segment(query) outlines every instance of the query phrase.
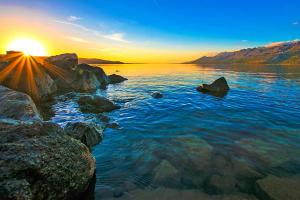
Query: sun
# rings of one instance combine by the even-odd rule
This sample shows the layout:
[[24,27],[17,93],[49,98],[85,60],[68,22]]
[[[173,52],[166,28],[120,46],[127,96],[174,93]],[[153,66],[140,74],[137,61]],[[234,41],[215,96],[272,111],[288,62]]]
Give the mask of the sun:
[[28,39],[26,38],[24,39],[18,39],[14,40],[7,46],[7,50],[10,51],[20,51],[24,53],[25,55],[38,56],[44,56],[46,55],[46,51],[42,44],[36,40],[32,39]]

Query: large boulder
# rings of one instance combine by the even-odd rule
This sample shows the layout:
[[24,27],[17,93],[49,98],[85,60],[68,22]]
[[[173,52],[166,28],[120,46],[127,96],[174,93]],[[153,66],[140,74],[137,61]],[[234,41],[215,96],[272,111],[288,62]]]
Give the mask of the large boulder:
[[293,177],[289,178],[281,178],[271,175],[270,175],[265,178],[257,181],[257,189],[258,195],[262,198],[260,199],[281,200],[299,200],[300,198],[300,192],[299,188],[300,184],[300,175],[297,175]]
[[162,160],[160,164],[154,168],[154,173],[155,173],[154,177],[153,182],[155,185],[165,185],[163,184],[169,185],[171,181],[172,182],[177,182],[179,181],[175,179],[179,179],[178,175],[179,171],[168,161],[166,160]]
[[201,86],[197,87],[197,90],[204,93],[209,93],[216,96],[225,96],[229,89],[229,87],[225,78],[223,77],[220,78],[216,80],[211,84],[202,84]]
[[64,134],[62,129],[57,125],[50,123],[18,124],[12,124],[5,122],[0,122],[0,149],[1,153],[0,170],[0,193],[1,199],[70,199],[79,198],[82,193],[86,191],[94,174],[95,168],[95,160],[86,146],[79,141],[72,138]]
[[103,137],[103,132],[102,128],[93,123],[89,123],[78,122],[74,123],[68,123],[65,127],[64,129],[65,133],[71,137],[80,141],[84,144],[90,149],[97,144],[102,141]]
[[39,101],[45,99],[47,99],[53,94],[57,91],[57,86],[55,82],[49,75],[39,60],[33,57],[29,58],[25,57],[21,54],[20,56],[13,57],[13,59],[6,64],[0,67],[0,84],[15,90],[20,91],[26,93],[36,100]]
[[103,97],[99,96],[93,96],[85,95],[87,96],[82,96],[78,101],[79,106],[82,112],[100,113],[105,112],[109,112],[120,108],[120,106],[114,104],[114,103],[107,99]]
[[116,74],[113,74],[108,76],[109,78],[109,82],[112,84],[120,83],[125,81],[128,80],[128,79]]
[[76,67],[75,74],[76,74],[72,84],[74,87],[74,89],[83,91],[94,90],[97,88],[105,88],[106,86],[109,82],[109,80],[102,68],[98,67],[94,67],[86,64],[81,64]]
[[12,120],[16,120],[21,121],[24,123],[32,122],[37,121],[41,121],[41,118],[36,106],[31,98],[31,97],[24,93],[15,91],[10,89],[3,86],[0,86],[0,119]]
[[[75,68],[78,64],[78,58],[76,54],[74,53],[64,53],[66,54],[62,54],[54,56],[49,57],[45,59],[45,62],[51,63],[52,64],[67,71],[71,71],[75,69]],[[46,65],[46,64],[47,63],[43,64]]]

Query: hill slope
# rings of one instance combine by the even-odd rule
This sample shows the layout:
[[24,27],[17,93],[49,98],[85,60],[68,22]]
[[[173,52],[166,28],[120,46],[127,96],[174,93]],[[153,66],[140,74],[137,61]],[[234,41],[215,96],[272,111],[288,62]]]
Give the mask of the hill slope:
[[215,56],[211,57],[207,57],[205,56],[193,61],[186,63],[197,64],[221,64],[232,63],[255,64],[300,64],[300,41],[295,41],[291,42],[279,43],[271,46],[253,48],[243,49],[238,51],[232,52],[224,52],[220,53]]
[[93,58],[79,58],[79,63],[94,64],[124,64],[123,62],[119,61],[110,61],[101,59]]

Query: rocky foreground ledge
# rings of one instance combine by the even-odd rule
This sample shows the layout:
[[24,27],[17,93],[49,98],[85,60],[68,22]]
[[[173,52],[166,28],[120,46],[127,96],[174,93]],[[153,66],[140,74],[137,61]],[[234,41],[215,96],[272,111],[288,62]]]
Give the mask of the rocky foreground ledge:
[[[87,191],[95,175],[95,160],[90,151],[91,148],[102,140],[103,136],[103,129],[95,124],[82,122],[74,123],[68,123],[64,130],[56,124],[44,121],[39,109],[40,105],[47,105],[47,103],[54,95],[63,93],[67,91],[93,91],[99,88],[104,88],[111,83],[117,83],[128,80],[119,76],[112,75],[112,82],[101,68],[95,67],[85,64],[78,65],[78,59],[76,54],[64,54],[47,58],[41,61],[30,57],[32,65],[26,67],[33,71],[29,72],[19,65],[11,65],[14,60],[9,60],[4,63],[0,63],[0,149],[1,156],[0,163],[0,199],[81,199],[82,195]],[[105,100],[106,104],[113,105],[110,101]],[[21,71],[25,73],[17,73]]]
[[[0,197],[4,199],[73,199],[78,197],[86,191],[94,175],[95,169],[95,160],[89,150],[90,145],[94,145],[102,139],[102,130],[89,124],[73,125],[69,125],[65,131],[56,124],[43,121],[34,103],[30,97],[23,93],[14,91],[0,85],[0,149],[1,153],[0,178]],[[92,141],[90,140],[97,137],[97,140]]]

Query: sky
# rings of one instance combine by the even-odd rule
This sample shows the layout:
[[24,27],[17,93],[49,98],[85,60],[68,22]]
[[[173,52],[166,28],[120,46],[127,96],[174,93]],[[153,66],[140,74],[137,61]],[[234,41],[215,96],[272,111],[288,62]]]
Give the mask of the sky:
[[300,38],[300,0],[253,0],[249,1],[231,0],[111,0],[87,0],[83,1],[59,0],[0,0],[0,53],[4,53],[12,41],[21,38],[29,38],[39,41],[46,49],[47,55],[52,55],[69,52],[75,52],[81,57],[98,58],[128,62],[158,63],[190,61],[205,55],[213,55],[217,52],[237,50],[243,48],[262,46],[275,42],[296,40]]

